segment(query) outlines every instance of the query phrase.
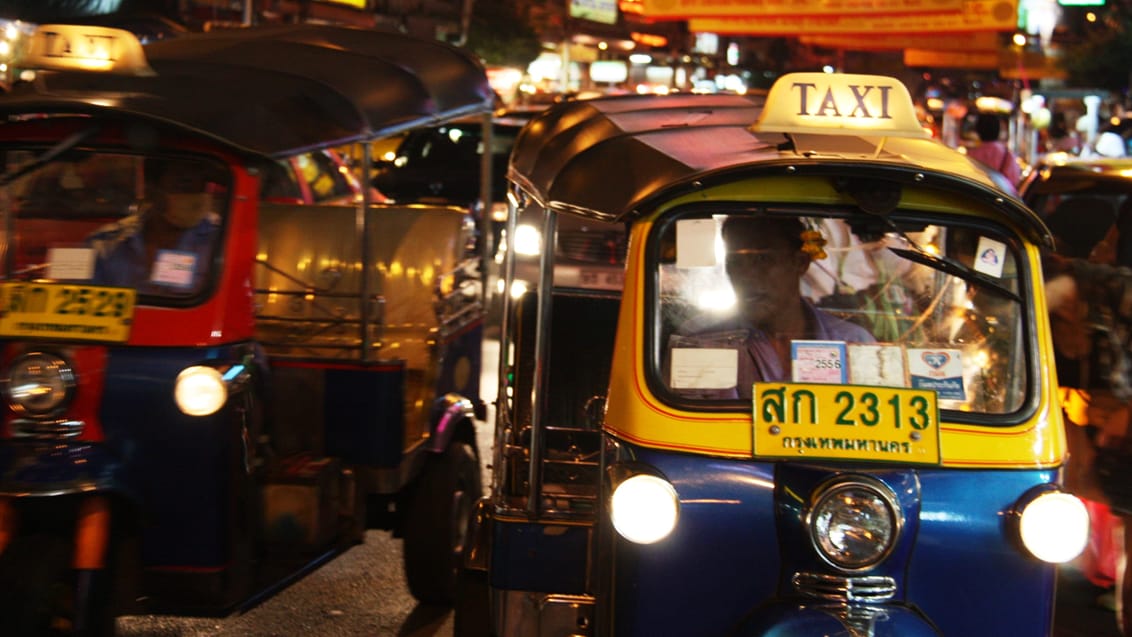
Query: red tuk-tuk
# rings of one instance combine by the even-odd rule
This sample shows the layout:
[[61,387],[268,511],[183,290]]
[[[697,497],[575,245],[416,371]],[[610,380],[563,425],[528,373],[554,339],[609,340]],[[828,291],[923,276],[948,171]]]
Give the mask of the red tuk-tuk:
[[493,95],[479,61],[448,45],[391,32],[312,25],[292,25],[195,34],[143,47],[128,34],[111,28],[40,26],[21,64],[37,75],[0,99],[0,210],[0,386],[0,635],[111,635],[119,613],[234,613],[363,538],[366,528],[386,528],[402,535],[409,590],[421,601],[451,600],[465,519],[482,486],[474,423],[485,411],[479,392],[483,308],[476,226],[468,210],[442,206],[372,204],[306,205],[265,198],[263,179],[296,154],[375,139],[454,118],[482,114],[489,123]]

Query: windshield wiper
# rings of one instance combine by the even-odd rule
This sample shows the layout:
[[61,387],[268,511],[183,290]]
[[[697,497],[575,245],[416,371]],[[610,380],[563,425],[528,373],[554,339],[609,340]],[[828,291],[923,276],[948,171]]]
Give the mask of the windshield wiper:
[[927,266],[939,271],[958,277],[967,282],[973,282],[1016,302],[1022,302],[1021,297],[992,277],[977,271],[952,258],[932,254],[921,248],[907,237],[903,238],[918,249],[909,249],[893,247],[887,247],[890,251],[904,258]]
[[61,155],[94,135],[101,129],[97,126],[91,126],[68,137],[27,163],[12,169],[0,176],[0,187],[5,186],[19,178],[51,162]]

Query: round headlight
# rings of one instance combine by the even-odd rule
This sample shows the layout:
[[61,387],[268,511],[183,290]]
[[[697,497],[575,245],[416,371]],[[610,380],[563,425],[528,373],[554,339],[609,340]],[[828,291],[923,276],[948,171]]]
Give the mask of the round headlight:
[[809,523],[811,538],[819,553],[834,566],[850,570],[866,568],[880,562],[891,549],[899,532],[901,520],[895,498],[883,485],[862,481],[834,483],[819,493],[809,514]]
[[73,370],[65,360],[58,356],[47,353],[30,353],[19,357],[11,365],[7,379],[7,393],[10,406],[15,411],[32,416],[46,416],[64,408],[72,396],[76,382]]
[[227,386],[220,372],[212,367],[204,366],[193,366],[187,368],[180,373],[176,380],[174,394],[175,401],[178,407],[183,413],[193,416],[205,416],[214,413],[223,406],[227,398]]
[[613,527],[627,540],[640,544],[651,544],[668,536],[675,527],[678,516],[678,501],[676,492],[672,485],[663,479],[653,475],[639,474],[622,481],[613,491],[610,508]]
[[1068,493],[1052,491],[1038,496],[1023,507],[1019,524],[1019,531],[1023,544],[1029,552],[1040,560],[1051,563],[1064,563],[1077,557],[1086,547],[1089,531],[1089,518],[1087,509],[1080,499]]

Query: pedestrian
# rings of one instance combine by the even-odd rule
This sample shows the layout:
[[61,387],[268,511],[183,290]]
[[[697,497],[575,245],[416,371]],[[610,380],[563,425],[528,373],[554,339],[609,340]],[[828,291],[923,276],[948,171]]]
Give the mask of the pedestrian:
[[1132,416],[1132,269],[1116,264],[1117,227],[1114,222],[1093,247],[1074,245],[1076,237],[1058,237],[1063,253],[1047,255],[1043,264],[1057,370],[1070,454],[1065,473],[1066,488],[1089,502],[1094,529],[1083,570],[1093,583],[1104,588],[1109,578],[1114,579],[1116,620],[1123,634],[1132,636],[1132,569],[1126,568],[1126,547],[1132,546],[1132,436],[1128,433]]
[[988,112],[979,112],[976,119],[975,129],[980,141],[978,145],[968,150],[968,156],[983,164],[985,168],[1000,174],[1010,186],[1010,194],[1017,194],[1016,188],[1021,176],[1021,168],[1015,155],[1001,138],[1002,134],[1001,120],[998,115]]

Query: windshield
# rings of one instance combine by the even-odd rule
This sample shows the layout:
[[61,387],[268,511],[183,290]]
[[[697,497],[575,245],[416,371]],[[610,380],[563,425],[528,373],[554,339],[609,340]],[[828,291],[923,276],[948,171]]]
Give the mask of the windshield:
[[126,154],[70,150],[54,155],[45,148],[6,149],[4,186],[1,192],[6,242],[0,273],[6,280],[50,280],[134,288],[147,304],[183,304],[202,295],[212,278],[217,239],[227,210],[230,175],[225,165],[197,157],[144,157]]
[[749,409],[754,382],[827,383],[935,390],[940,408],[991,415],[1011,413],[1021,408],[1028,389],[1023,306],[1018,264],[1018,244],[1003,230],[968,223],[918,222],[897,212],[886,218],[769,209],[697,212],[658,225],[650,243],[656,269],[654,352],[659,385],[671,401],[685,405],[722,406],[729,401]]

